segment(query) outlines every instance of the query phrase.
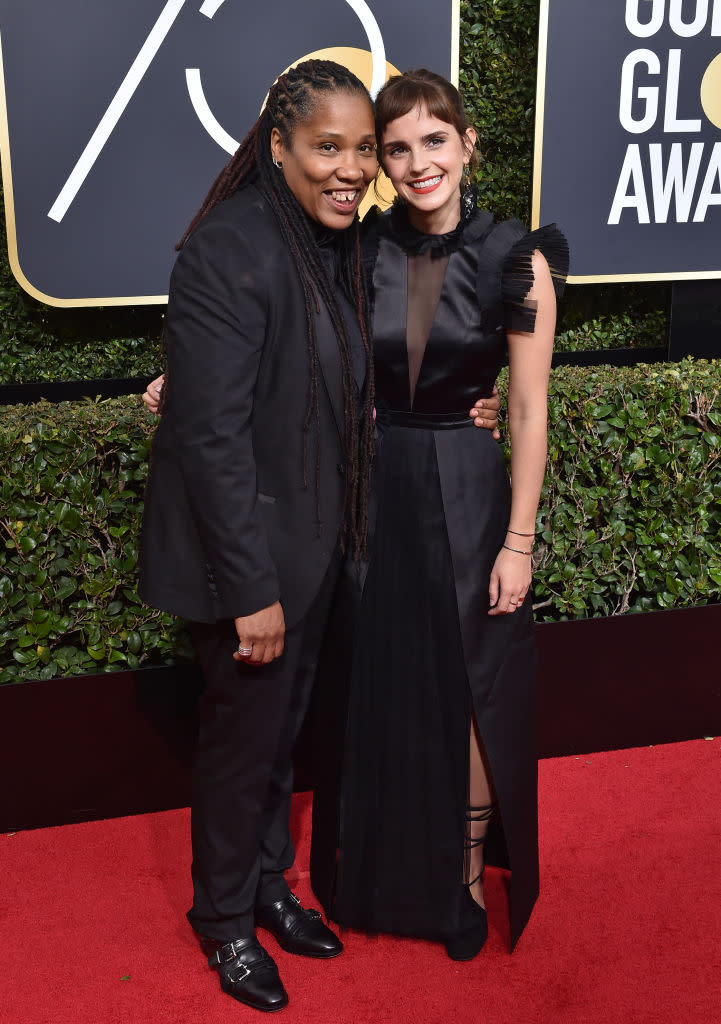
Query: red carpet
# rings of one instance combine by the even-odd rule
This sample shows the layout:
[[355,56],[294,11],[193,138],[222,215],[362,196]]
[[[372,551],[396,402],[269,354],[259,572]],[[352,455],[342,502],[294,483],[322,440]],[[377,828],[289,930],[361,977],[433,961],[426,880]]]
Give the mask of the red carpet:
[[[482,954],[470,964],[453,964],[440,947],[425,943],[345,933],[346,953],[327,963],[285,955],[269,937],[267,947],[276,956],[292,1002],[276,1019],[307,1024],[602,1024],[710,1024],[721,1017],[721,739],[544,761],[541,765],[541,846],[542,894],[531,921],[513,956],[508,955],[502,875],[492,870],[487,884],[492,933]],[[2,862],[0,1016],[4,1024],[195,1024],[268,1019],[224,997],[204,963],[183,915],[190,899],[187,810],[0,836]],[[302,899],[310,898],[307,870],[309,799],[300,795],[295,803],[298,867],[291,879]]]

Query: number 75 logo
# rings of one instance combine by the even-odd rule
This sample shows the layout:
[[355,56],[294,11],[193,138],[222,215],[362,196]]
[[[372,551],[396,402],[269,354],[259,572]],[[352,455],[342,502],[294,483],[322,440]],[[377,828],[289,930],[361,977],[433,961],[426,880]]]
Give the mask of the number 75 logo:
[[[10,262],[17,280],[35,297],[54,305],[94,305],[163,302],[176,241],[217,173],[258,115],[270,82],[285,68],[312,55],[326,57],[348,65],[375,94],[395,67],[424,65],[452,74],[458,1],[396,0],[391,13],[381,0],[316,0],[304,9],[294,0],[274,0],[273,8],[237,0],[36,0],[31,6],[0,0],[0,141]],[[427,48],[408,45],[408,26],[418,24],[419,14],[428,22]]]

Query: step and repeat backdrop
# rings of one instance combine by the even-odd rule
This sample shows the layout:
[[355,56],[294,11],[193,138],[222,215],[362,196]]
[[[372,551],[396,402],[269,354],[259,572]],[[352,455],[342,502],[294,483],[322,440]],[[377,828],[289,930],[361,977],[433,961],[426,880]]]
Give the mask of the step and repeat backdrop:
[[425,66],[452,78],[456,77],[459,1],[399,0],[315,0],[310,4],[276,0],[271,4],[232,0],[63,0],[0,0],[1,90],[0,133],[9,251],[14,273],[25,290],[53,305],[99,305],[164,301],[176,242],[214,178],[259,114],[270,83],[286,68],[308,56],[330,57],[352,68],[374,94],[393,70]]
[[541,0],[536,149],[534,168],[534,223],[557,220],[568,235],[573,258],[571,282],[721,278],[721,0]]
[[[289,0],[251,4],[243,0],[121,0],[0,0],[0,140],[11,265],[20,283],[37,298],[56,305],[94,305],[164,301],[173,248],[217,172],[258,115],[270,82],[285,68],[309,55],[329,56],[352,67],[374,93],[393,70],[427,66],[456,80],[459,0],[316,0],[308,6]],[[557,221],[568,235],[572,254],[572,282],[721,278],[721,0],[540,0],[538,94],[533,206],[534,224]]]

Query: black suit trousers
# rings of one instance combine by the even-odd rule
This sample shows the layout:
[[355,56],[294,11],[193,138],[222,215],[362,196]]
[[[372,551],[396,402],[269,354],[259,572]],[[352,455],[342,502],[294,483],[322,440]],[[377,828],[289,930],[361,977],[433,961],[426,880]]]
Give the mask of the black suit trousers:
[[308,708],[321,643],[341,568],[340,551],[335,552],[318,594],[304,618],[286,633],[284,654],[268,665],[255,667],[232,659],[238,643],[233,620],[191,624],[190,632],[206,685],[200,703],[199,733],[194,765],[191,816],[193,904],[187,918],[199,934],[225,941],[253,935],[254,909],[282,898],[290,892],[282,873],[293,865],[294,850],[288,826],[292,793],[292,749]]

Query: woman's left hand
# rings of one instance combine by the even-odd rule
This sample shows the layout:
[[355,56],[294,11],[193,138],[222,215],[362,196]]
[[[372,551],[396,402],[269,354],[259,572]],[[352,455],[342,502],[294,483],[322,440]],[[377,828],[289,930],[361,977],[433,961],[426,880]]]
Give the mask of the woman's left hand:
[[488,614],[492,616],[512,613],[522,605],[531,583],[532,575],[531,556],[502,548],[495,561],[491,574],[489,587],[490,607]]
[[500,409],[500,399],[496,385],[494,384],[491,397],[477,399],[469,414],[473,421],[475,426],[492,430],[492,435],[496,440],[500,440],[500,434],[498,428],[498,416]]

